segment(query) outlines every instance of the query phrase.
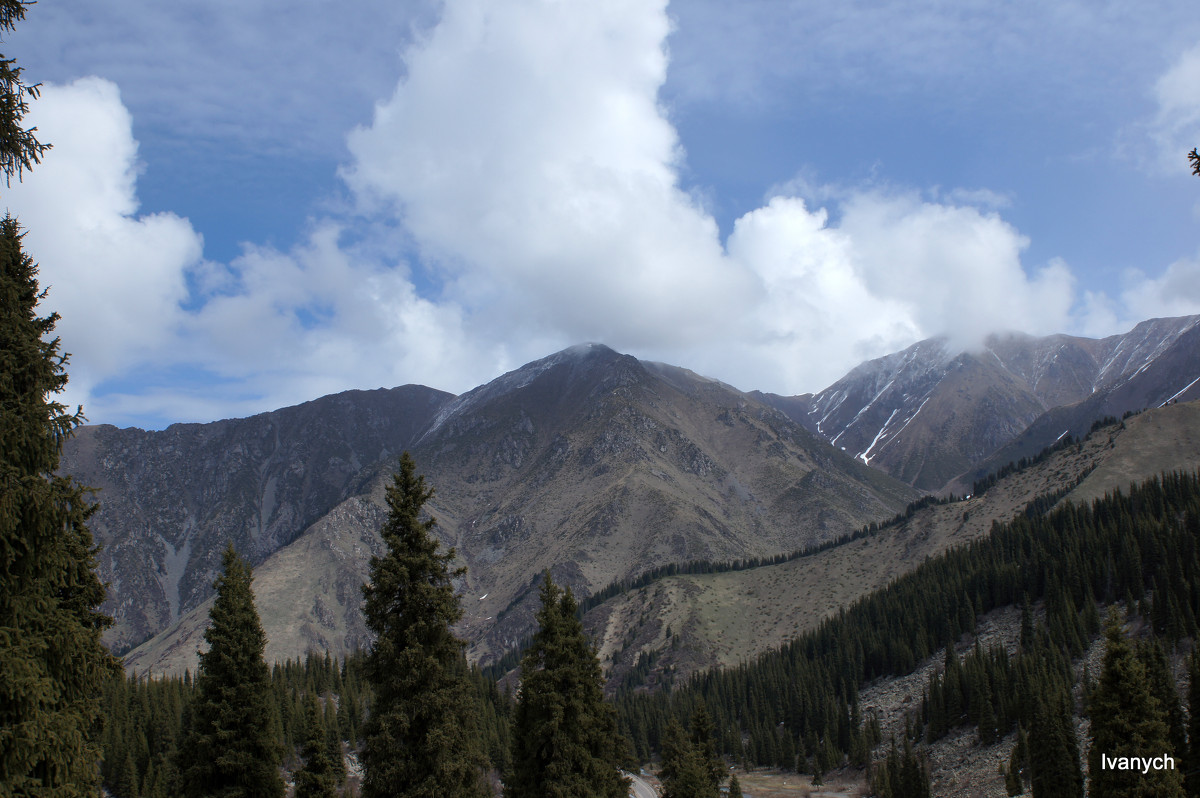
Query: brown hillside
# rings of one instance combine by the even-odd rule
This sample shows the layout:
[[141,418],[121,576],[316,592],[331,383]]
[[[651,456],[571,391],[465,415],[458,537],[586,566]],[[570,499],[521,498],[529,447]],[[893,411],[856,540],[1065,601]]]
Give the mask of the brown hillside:
[[1100,430],[1083,443],[1058,452],[1037,465],[1003,479],[982,496],[921,509],[910,520],[880,533],[790,562],[728,573],[675,576],[617,597],[592,611],[585,620],[596,638],[603,659],[619,682],[642,653],[659,652],[659,669],[673,668],[676,681],[696,669],[714,665],[731,665],[777,647],[866,594],[918,566],[925,558],[987,534],[993,521],[1008,520],[1035,497],[1071,484],[1091,472],[1066,500],[1086,500],[1171,468],[1200,468],[1200,402],[1168,406],[1127,420],[1124,429],[1114,426]]

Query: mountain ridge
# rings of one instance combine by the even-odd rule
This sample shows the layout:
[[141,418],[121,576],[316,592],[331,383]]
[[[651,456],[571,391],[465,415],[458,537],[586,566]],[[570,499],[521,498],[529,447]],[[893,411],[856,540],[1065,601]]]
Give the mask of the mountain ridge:
[[[1039,338],[1018,333],[989,336],[977,350],[952,351],[944,337],[922,340],[901,351],[860,364],[835,383],[817,394],[789,397],[761,393],[762,399],[854,456],[926,492],[944,492],[1013,460],[1035,453],[1054,441],[1039,425],[1056,424],[1045,417],[1078,405],[1067,425],[1074,436],[1084,433],[1095,418],[1144,408],[1151,398],[1186,398],[1200,394],[1192,380],[1200,376],[1200,364],[1186,354],[1200,352],[1200,316],[1142,321],[1127,333],[1096,339],[1058,334]],[[998,454],[1024,435],[1029,440],[1011,453]],[[1171,362],[1174,370],[1153,365]]]
[[[457,586],[468,599],[461,633],[473,642],[472,656],[481,660],[498,655],[524,636],[532,623],[537,597],[525,590],[533,575],[547,570],[582,596],[618,578],[679,559],[772,555],[835,536],[901,508],[918,495],[911,488],[845,456],[777,411],[720,382],[677,367],[645,363],[600,345],[583,345],[532,362],[462,396],[428,403],[423,423],[410,422],[410,452],[436,493],[427,508],[438,520],[442,544],[455,547],[468,572]],[[323,554],[281,612],[301,614],[289,621],[294,646],[326,646],[337,652],[363,634],[355,615],[360,597],[345,586],[361,582],[377,535],[388,464],[377,463],[358,477],[354,496],[343,490],[326,516],[342,513],[335,532],[348,546],[340,559]],[[258,562],[259,586],[272,590],[268,576],[295,572],[270,563],[297,543],[325,553],[310,537],[335,534],[320,519]],[[217,542],[199,529],[191,544],[211,552]],[[191,593],[192,601],[179,609],[196,614],[205,596]],[[178,616],[155,630],[186,627]]]
[[[409,385],[387,390],[346,392],[244,419],[230,419],[204,424],[175,424],[161,431],[95,426],[82,426],[64,447],[60,470],[99,490],[99,508],[88,524],[100,546],[100,576],[113,585],[103,609],[117,620],[104,639],[118,653],[138,644],[197,605],[211,590],[225,542],[233,542],[253,566],[293,539],[349,495],[359,492],[371,469],[408,446],[417,428],[449,395],[429,388]],[[206,547],[194,545],[201,530],[215,542]]]
[[[108,643],[123,652],[167,631],[195,639],[211,584],[219,552],[230,539],[246,551],[275,596],[288,596],[272,582],[302,582],[282,608],[263,608],[290,640],[281,651],[324,647],[339,652],[367,639],[356,609],[368,557],[377,552],[384,488],[399,450],[409,449],[436,492],[428,508],[440,521],[442,543],[455,548],[469,572],[457,585],[466,598],[462,629],[475,660],[493,660],[522,638],[532,622],[535,576],[546,570],[583,597],[615,581],[673,562],[773,556],[836,538],[892,515],[920,495],[904,481],[967,493],[971,471],[1019,442],[1032,447],[1058,411],[1089,427],[1108,401],[1127,404],[1148,397],[1187,399],[1200,373],[1200,317],[1146,321],[1124,335],[1105,338],[994,336],[984,352],[955,354],[936,338],[859,366],[822,393],[793,397],[747,392],[677,366],[640,360],[597,343],[573,346],[526,364],[457,397],[422,386],[339,394],[255,417],[150,431],[85,426],[64,452],[64,470],[104,489],[93,527],[105,548],[100,569],[114,587],[108,608],[118,619]],[[1085,399],[1045,411],[1046,402]],[[307,550],[309,572],[295,558]]]

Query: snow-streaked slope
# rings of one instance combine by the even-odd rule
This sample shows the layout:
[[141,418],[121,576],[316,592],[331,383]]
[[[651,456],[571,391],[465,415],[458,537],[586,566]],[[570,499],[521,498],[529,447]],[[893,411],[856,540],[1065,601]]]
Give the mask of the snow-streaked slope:
[[[926,339],[902,351],[864,363],[810,399],[763,396],[765,400],[858,459],[925,490],[936,490],[1014,440],[1050,410],[1094,402],[1096,397],[1126,397],[1114,403],[1100,402],[1105,413],[1122,412],[1184,396],[1200,372],[1190,366],[1168,369],[1154,366],[1180,359],[1180,353],[1193,350],[1200,316],[1144,321],[1125,334],[1096,339],[1059,335],[1037,338],[1023,334],[991,335],[978,351],[951,351],[944,339]],[[1078,433],[1073,422],[1063,428]]]

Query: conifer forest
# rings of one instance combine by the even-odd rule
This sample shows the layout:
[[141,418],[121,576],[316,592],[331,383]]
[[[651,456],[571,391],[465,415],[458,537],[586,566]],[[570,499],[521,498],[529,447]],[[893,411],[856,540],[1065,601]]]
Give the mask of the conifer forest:
[[[114,796],[178,795],[198,744],[184,742],[201,731],[195,719],[262,700],[261,712],[241,713],[258,724],[232,738],[248,761],[271,761],[293,775],[298,795],[336,795],[346,782],[345,762],[370,763],[372,735],[422,729],[449,716],[460,720],[436,739],[462,741],[438,749],[426,771],[413,767],[421,742],[391,742],[388,749],[414,751],[413,760],[376,765],[395,779],[383,794],[425,794],[418,785],[433,766],[476,775],[459,781],[462,794],[483,794],[500,782],[506,795],[622,795],[621,774],[653,762],[667,795],[715,795],[730,768],[774,767],[820,777],[845,766],[866,769],[874,795],[928,795],[929,773],[921,751],[954,730],[973,729],[981,746],[1011,735],[1017,741],[1005,774],[1012,795],[1083,795],[1083,762],[1074,716],[1090,717],[1094,755],[1159,748],[1184,764],[1176,771],[1154,772],[1154,795],[1193,795],[1200,766],[1194,719],[1200,715],[1196,691],[1180,696],[1166,659],[1195,637],[1200,610],[1200,477],[1175,472],[1085,505],[1066,505],[1044,514],[1041,501],[982,541],[938,557],[777,651],[734,669],[709,671],[667,692],[623,691],[605,702],[599,665],[580,627],[575,599],[545,578],[538,632],[524,653],[516,696],[446,647],[446,701],[432,718],[419,718],[435,691],[395,696],[390,703],[399,720],[373,713],[391,677],[415,672],[379,666],[382,646],[339,662],[316,654],[268,668],[249,651],[227,654],[229,663],[262,670],[257,698],[245,693],[224,709],[213,709],[213,682],[220,672],[206,660],[201,673],[180,678],[109,678],[101,700],[101,776]],[[932,655],[943,658],[898,735],[883,739],[878,718],[859,701],[861,687],[881,678],[906,675]],[[980,616],[1006,606],[1021,608],[1020,650],[974,647],[961,654],[949,642],[968,638]],[[1148,786],[1147,776],[1116,773],[1110,786],[1093,782],[1088,795],[1129,795]],[[1106,651],[1103,668],[1079,681],[1073,663],[1102,635]],[[220,691],[248,690],[248,680],[239,677]],[[1134,642],[1124,630],[1134,622],[1147,632]],[[216,731],[211,756],[204,761],[220,761]]]

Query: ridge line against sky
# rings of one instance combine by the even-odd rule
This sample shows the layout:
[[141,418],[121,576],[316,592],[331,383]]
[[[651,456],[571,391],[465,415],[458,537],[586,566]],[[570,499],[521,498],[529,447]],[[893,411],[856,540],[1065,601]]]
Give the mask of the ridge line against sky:
[[418,383],[458,393],[580,340],[598,341],[638,357],[681,365],[747,390],[792,394],[823,389],[857,364],[939,334],[965,347],[992,331],[1112,335],[1145,318],[1200,313],[1200,180],[1190,176],[1185,153],[1200,142],[1200,23],[1185,2],[937,3],[612,0],[364,1],[349,15],[327,0],[264,0],[250,8],[228,0],[61,2],[34,5],[3,47],[44,90],[27,119],[55,149],[1,200],[21,220],[71,359],[67,403],[83,403],[90,422],[143,426],[248,415],[347,389]]

